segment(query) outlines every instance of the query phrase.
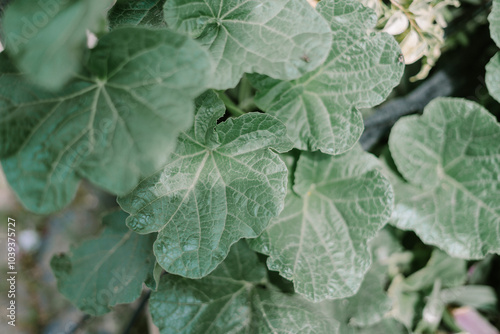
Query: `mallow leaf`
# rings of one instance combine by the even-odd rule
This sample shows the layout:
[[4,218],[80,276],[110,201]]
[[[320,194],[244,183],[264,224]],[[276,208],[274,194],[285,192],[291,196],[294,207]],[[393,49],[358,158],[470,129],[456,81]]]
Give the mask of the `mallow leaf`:
[[388,266],[390,262],[389,257],[399,251],[401,247],[397,240],[386,230],[380,230],[374,240],[373,238],[369,244],[373,259],[373,263],[366,274],[360,287],[356,294],[348,298],[326,301],[322,303],[328,314],[344,325],[346,329],[350,329],[354,330],[359,327],[366,327],[374,325],[380,322],[391,309],[392,305],[391,301],[385,290],[385,286],[388,280]]
[[489,93],[492,97],[498,101],[500,101],[500,53],[497,53],[489,62],[486,66],[486,71],[485,80]]
[[154,172],[164,164],[174,147],[179,132],[192,124],[193,100],[206,88],[211,66],[208,54],[195,42],[182,35],[165,30],[151,30],[144,28],[124,28],[115,30],[103,37],[96,48],[92,50],[87,66],[88,70],[87,76],[76,79],[63,90],[56,93],[48,93],[30,84],[20,75],[4,75],[0,77],[0,131],[2,164],[8,180],[24,205],[30,210],[40,213],[47,213],[61,209],[71,201],[81,178],[86,178],[97,185],[116,194],[125,194],[133,188],[141,178]]
[[224,105],[214,92],[210,91],[197,99],[194,127],[180,135],[176,150],[171,160],[165,167],[143,181],[127,196],[119,198],[120,206],[132,215],[126,220],[129,227],[139,233],[159,232],[153,249],[159,263],[167,272],[191,278],[199,278],[207,275],[226,257],[231,245],[241,238],[256,237],[267,227],[270,220],[281,212],[287,187],[287,168],[276,153],[272,152],[270,148],[283,152],[291,149],[292,145],[286,134],[286,127],[272,116],[260,113],[251,113],[217,124],[217,120],[224,115]]
[[210,275],[199,280],[192,280],[172,275],[166,275],[162,277],[158,291],[152,293],[149,306],[153,321],[163,334],[171,333],[188,334],[250,333],[255,334],[293,333],[300,334],[331,334],[338,333],[338,323],[333,320],[328,320],[319,310],[316,305],[307,301],[296,295],[284,294],[268,283],[266,268],[244,242],[240,241],[234,245],[224,262]]
[[490,24],[490,34],[492,38],[499,47],[500,45],[500,0],[493,0],[492,9],[492,10],[489,16],[488,15],[488,20]]
[[456,98],[441,98],[433,101],[426,107],[422,116],[410,116],[399,120],[393,128],[389,141],[390,150],[397,168],[407,182],[401,182],[396,187],[396,205],[393,219],[396,226],[402,229],[415,231],[425,243],[437,246],[455,257],[470,259],[482,258],[488,253],[500,253],[500,245],[500,181],[500,127],[493,115],[476,103]]
[[20,69],[28,75],[30,79],[40,86],[53,90],[59,89],[80,69],[82,57],[87,46],[87,30],[93,31],[98,30],[105,20],[107,10],[112,4],[113,0],[79,0],[75,1],[59,0],[16,0],[8,7],[2,20],[2,26],[6,44],[6,50],[16,62]]
[[347,327],[364,327],[373,325],[381,321],[386,313],[390,312],[391,306],[391,302],[383,288],[384,280],[384,274],[387,268],[375,262],[366,274],[358,291],[354,296],[347,298],[324,302],[325,306],[331,310],[330,315]]
[[165,3],[165,19],[168,26],[177,31],[186,33],[195,38],[209,51],[215,61],[216,71],[215,79],[212,83],[212,88],[225,89],[235,87],[244,72],[265,74],[278,79],[295,79],[316,68],[324,62],[331,44],[331,38],[329,26],[306,1],[288,0],[265,1],[261,0],[237,0],[231,1],[209,0],[170,0]]
[[146,0],[142,1],[130,0],[123,0],[116,3],[110,11],[108,16],[111,29],[121,25],[139,25],[159,27],[165,26],[163,11],[164,0]]
[[399,82],[405,65],[398,60],[400,52],[399,46],[392,36],[385,33],[370,33],[376,22],[376,14],[356,0],[322,0],[317,7],[318,12],[329,22],[332,32],[333,43],[327,59],[318,69],[292,81],[281,81],[259,75],[249,75],[252,83],[258,91],[255,102],[263,110],[277,117],[285,123],[297,149],[314,151],[318,150],[330,154],[337,154],[347,151],[356,143],[363,131],[363,119],[357,108],[371,107],[382,102]]
[[[485,79],[486,85],[491,96],[500,102],[500,55],[498,52],[489,62],[486,67],[486,74]],[[492,6],[492,10],[488,18],[490,25],[490,34],[492,38],[499,47],[500,45],[500,0],[494,0]]]
[[318,153],[301,153],[295,173],[295,186],[287,195],[284,209],[278,218],[272,220],[270,225],[256,240],[248,240],[252,248],[269,256],[267,263],[270,270],[279,271],[282,276],[294,282],[295,291],[314,301],[347,297],[356,293],[371,263],[371,258],[367,243],[384,226],[391,214],[393,202],[392,189],[388,181],[378,170],[378,160],[357,146],[351,150],[339,156],[331,156]]
[[104,231],[98,238],[86,241],[69,252],[54,256],[51,261],[51,267],[56,277],[59,291],[84,312],[91,315],[99,315],[109,312],[111,307],[117,304],[132,302],[140,296],[142,289],[142,285],[155,260],[151,249],[154,241],[154,235],[143,236],[130,231],[125,224],[127,214],[122,211],[118,211],[103,218]]

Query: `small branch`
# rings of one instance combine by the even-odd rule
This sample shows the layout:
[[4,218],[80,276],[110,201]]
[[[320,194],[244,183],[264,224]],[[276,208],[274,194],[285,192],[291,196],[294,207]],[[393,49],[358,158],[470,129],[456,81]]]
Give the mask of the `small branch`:
[[236,117],[240,116],[245,114],[245,112],[238,107],[227,95],[227,94],[222,91],[217,91],[219,92],[216,92],[219,97],[224,103],[228,112],[233,116]]
[[454,87],[451,79],[445,71],[439,71],[406,96],[404,97],[393,99],[382,106],[376,109],[376,112],[365,120],[365,130],[360,140],[362,146],[366,151],[373,147],[379,140],[391,127],[397,120],[403,116],[422,110],[432,99],[439,97],[451,95]]
[[123,334],[130,334],[131,331],[133,326],[138,319],[145,307],[151,294],[151,290],[148,290],[141,298],[140,302],[133,315],[125,329],[124,328]]

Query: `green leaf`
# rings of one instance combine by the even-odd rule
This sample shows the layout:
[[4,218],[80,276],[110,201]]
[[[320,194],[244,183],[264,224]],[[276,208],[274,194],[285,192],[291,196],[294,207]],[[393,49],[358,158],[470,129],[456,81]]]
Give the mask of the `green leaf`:
[[393,37],[385,33],[369,33],[376,23],[376,15],[372,10],[364,7],[356,1],[348,0],[333,1],[323,0],[317,6],[318,11],[330,24],[333,34],[333,44],[326,62],[317,69],[293,81],[281,81],[257,75],[248,76],[258,91],[255,102],[261,109],[277,117],[287,125],[288,131],[298,149],[314,151],[319,150],[324,153],[337,154],[347,151],[356,143],[363,131],[363,119],[357,108],[371,107],[384,101],[394,86],[398,85],[405,65],[398,60],[400,49]]
[[309,299],[316,301],[337,298],[345,298],[356,293],[371,262],[367,243],[384,225],[391,215],[393,196],[391,186],[385,177],[377,170],[378,160],[357,146],[350,151],[340,156],[330,156],[319,153],[302,153],[295,174],[294,192],[290,191],[286,197],[285,208],[278,218],[273,220],[267,230],[258,238],[249,242],[253,249],[270,256],[267,263],[271,270],[279,271],[282,276],[294,282],[295,290]]
[[375,264],[370,269],[365,276],[358,292],[352,297],[328,302],[333,310],[331,314],[335,319],[346,325],[353,326],[364,327],[373,325],[381,321],[386,313],[390,311],[392,305],[389,298],[383,289],[385,268],[379,264]]
[[262,334],[281,333],[314,334],[331,334],[338,333],[338,323],[324,317],[315,305],[304,300],[297,295],[283,294],[267,283],[266,267],[259,262],[257,256],[241,241],[234,245],[225,261],[210,275],[200,280],[193,280],[171,275],[163,275],[158,291],[152,293],[149,305],[153,321],[158,327],[161,333],[198,334],[243,333]]
[[500,101],[500,53],[497,53],[489,62],[486,66],[486,73],[485,80],[489,93],[492,97],[498,101]]
[[209,51],[215,61],[216,69],[215,79],[212,83],[214,89],[225,89],[235,87],[244,72],[265,74],[278,79],[295,79],[316,68],[324,62],[331,44],[331,38],[329,26],[306,1],[288,0],[263,1],[259,0],[238,0],[230,1],[208,0],[168,0],[165,5],[165,19],[168,26],[177,31],[186,33],[195,38]]
[[27,83],[21,75],[4,75],[0,77],[0,132],[2,164],[8,180],[25,206],[30,210],[40,213],[47,213],[61,209],[71,201],[75,193],[80,179],[85,178],[105,189],[117,194],[124,194],[130,191],[141,178],[152,173],[164,165],[180,131],[189,127],[192,122],[193,99],[205,89],[209,79],[208,75],[211,64],[206,52],[186,37],[164,30],[151,30],[143,28],[124,28],[115,30],[102,38],[98,47],[93,49],[87,66],[88,70],[87,77],[80,77],[59,93],[48,93]]
[[493,0],[492,9],[492,10],[489,16],[488,15],[488,20],[490,24],[490,34],[492,38],[499,47],[500,47],[500,0]]
[[144,1],[129,0],[119,1],[110,11],[108,16],[111,29],[121,25],[139,25],[159,27],[164,27],[165,25],[163,12],[164,0],[146,0]]
[[[402,248],[397,239],[389,232],[385,229],[379,231],[376,237],[369,242],[370,248],[373,258],[373,263],[364,278],[360,288],[354,296],[348,298],[333,300],[328,300],[321,303],[320,307],[326,315],[332,317],[341,323],[341,333],[369,333],[372,328],[376,332],[374,325],[385,321],[383,317],[386,317],[392,306],[392,302],[385,291],[385,286],[389,278],[389,269],[392,264],[391,257],[397,256]],[[399,333],[396,331],[389,331],[386,333]]]
[[179,136],[177,148],[171,161],[161,170],[141,182],[139,186],[128,195],[119,199],[120,206],[132,215],[126,220],[129,227],[139,233],[159,232],[154,248],[158,262],[168,272],[192,278],[199,278],[207,275],[225,258],[231,245],[241,238],[258,236],[268,225],[270,219],[277,216],[282,210],[287,184],[287,168],[276,153],[272,152],[270,148],[283,152],[291,149],[292,144],[286,135],[286,127],[269,114],[251,113],[217,124],[217,120],[224,115],[224,104],[211,90],[197,99],[197,109],[193,128]]
[[388,271],[388,267],[390,264],[389,257],[401,250],[401,246],[397,240],[385,230],[381,230],[374,239],[371,240],[369,244],[373,258],[373,262],[370,268],[366,274],[360,287],[356,294],[352,297],[330,301],[326,301],[322,303],[328,310],[328,314],[332,316],[342,324],[346,325],[347,328],[366,327],[379,323],[391,309],[392,304],[390,299],[385,291],[385,286],[389,278]]
[[59,0],[16,0],[8,7],[3,18],[3,28],[6,44],[6,50],[16,62],[21,70],[27,74],[35,83],[45,88],[53,90],[60,89],[80,68],[82,59],[87,46],[87,30],[96,31],[104,22],[107,9],[112,5],[112,0],[79,0],[75,1]]
[[500,127],[495,118],[478,104],[461,99],[441,98],[433,101],[425,108],[423,116],[410,116],[399,120],[393,128],[389,141],[390,150],[398,169],[408,182],[396,187],[396,205],[393,217],[394,224],[400,228],[415,231],[425,243],[437,246],[453,256],[470,259],[483,257],[488,253],[500,253],[500,247],[500,183]]
[[126,213],[119,211],[107,216],[103,219],[104,231],[98,238],[84,242],[78,247],[67,253],[54,256],[51,261],[51,267],[56,277],[59,291],[84,312],[93,315],[100,315],[110,311],[110,307],[119,304],[132,302],[140,296],[142,289],[142,285],[154,260],[154,256],[151,250],[154,236],[141,236],[129,230],[125,225]]

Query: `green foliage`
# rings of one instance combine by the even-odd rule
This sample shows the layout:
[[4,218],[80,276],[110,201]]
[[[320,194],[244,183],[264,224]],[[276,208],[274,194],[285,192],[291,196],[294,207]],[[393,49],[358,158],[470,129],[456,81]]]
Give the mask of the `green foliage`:
[[[3,144],[0,153],[3,159],[2,164],[8,180],[25,206],[36,213],[47,213],[61,209],[71,201],[82,177],[114,193],[124,194],[132,189],[140,179],[164,165],[180,131],[190,126],[192,118],[193,99],[205,89],[210,77],[210,61],[207,54],[195,42],[175,33],[165,30],[150,30],[142,28],[125,28],[114,30],[101,39],[98,46],[91,53],[86,66],[87,71],[58,93],[51,93],[29,83],[23,75],[3,75],[0,79],[0,105],[2,118],[0,137]],[[169,61],[157,61],[166,57]]]
[[217,120],[224,115],[224,106],[214,92],[207,92],[196,100],[197,108],[193,127],[180,135],[175,152],[170,162],[162,169],[144,180],[128,195],[119,199],[121,207],[132,215],[127,220],[128,227],[139,233],[159,232],[154,247],[155,254],[160,265],[171,273],[193,278],[199,278],[207,275],[225,258],[231,245],[242,237],[257,237],[267,226],[270,219],[277,216],[282,210],[287,184],[287,169],[281,159],[270,148],[283,152],[290,150],[292,145],[286,134],[286,127],[272,116],[259,113],[249,113],[216,125]]
[[185,33],[198,40],[210,53],[214,59],[215,75],[212,88],[225,89],[236,86],[244,72],[265,74],[278,79],[294,79],[316,68],[324,62],[331,44],[331,33],[326,22],[320,16],[306,1],[286,0],[263,1],[257,0],[238,0],[230,1],[208,0],[170,0],[165,3],[165,19],[168,26],[177,31]]
[[163,10],[164,0],[148,0],[144,1],[118,1],[116,5],[109,11],[109,23],[111,28],[122,25],[140,25],[156,27],[161,27],[165,26],[163,14]]
[[155,263],[151,248],[154,240],[153,236],[141,236],[127,229],[124,223],[127,215],[123,211],[118,211],[107,216],[103,219],[104,231],[98,238],[86,241],[76,248],[71,250],[68,254],[60,254],[53,257],[51,261],[51,266],[58,282],[59,291],[86,313],[94,315],[100,315],[109,311],[111,306],[121,303],[130,303],[140,296],[143,282]]
[[53,90],[60,89],[79,69],[87,43],[86,30],[98,32],[105,21],[106,11],[112,5],[112,0],[80,0],[76,1],[58,0],[40,0],[35,3],[31,0],[16,0],[12,5],[8,7],[2,27],[6,38],[6,48],[21,70],[27,74],[33,81],[40,85]]
[[375,24],[374,13],[360,4],[343,1],[321,1],[317,8],[318,12],[329,22],[332,32],[332,47],[326,61],[317,69],[293,81],[281,81],[257,75],[250,76],[253,85],[257,88],[256,103],[261,109],[275,116],[287,125],[288,132],[298,149],[314,151],[318,150],[330,154],[337,154],[350,150],[358,140],[364,128],[361,114],[355,108],[367,108],[381,103],[398,83],[403,73],[404,65],[399,59],[400,49],[392,37],[384,33],[373,34],[368,32]]
[[491,252],[500,253],[500,203],[498,199],[500,195],[500,125],[490,113],[476,103],[460,99],[443,98],[432,101],[425,109],[423,116],[410,116],[398,121],[392,130],[389,142],[391,153],[397,167],[407,182],[401,181],[396,184],[396,205],[393,217],[395,225],[400,228],[414,230],[424,242],[437,246],[452,255],[463,258],[481,258]]
[[254,250],[270,255],[268,263],[269,269],[278,271],[286,278],[293,281],[295,290],[313,301],[346,297],[354,294],[358,289],[371,262],[367,243],[388,220],[392,210],[392,189],[388,181],[377,169],[377,159],[357,147],[344,154],[334,157],[318,153],[302,153],[295,171],[295,183],[287,196],[284,210],[278,218],[273,220],[268,228],[258,239],[249,241]]
[[[41,215],[61,210],[71,202],[82,178],[117,196],[122,210],[104,218],[102,235],[51,259],[60,292],[87,314],[102,315],[118,304],[132,302],[145,289],[151,289],[150,314],[162,333],[407,333],[426,333],[457,328],[449,311],[457,304],[490,313],[497,300],[484,282],[493,261],[481,261],[474,277],[466,281],[467,259],[480,259],[489,253],[500,253],[500,126],[490,113],[475,103],[459,99],[439,99],[430,103],[422,115],[400,119],[392,129],[383,162],[356,144],[364,128],[360,109],[381,104],[403,76],[404,64],[398,43],[387,33],[375,32],[376,14],[354,0],[321,0],[316,9],[304,0],[194,0],[121,0],[117,1],[13,0],[2,19],[2,39],[7,49],[0,56],[0,160],[8,181],[25,208]],[[492,96],[500,100],[500,59],[497,54],[487,67],[486,82]],[[498,38],[498,1],[494,1],[490,22],[494,40]],[[414,22],[425,23],[420,9],[413,6]],[[437,1],[434,17],[444,19],[438,7],[451,1]],[[97,46],[88,46],[91,32],[97,40]]]
[[173,333],[214,333],[246,333],[265,334],[269,333],[324,334],[337,334],[338,323],[325,317],[314,304],[306,301],[296,295],[288,295],[281,292],[269,283],[265,266],[258,261],[256,254],[251,251],[243,240],[234,245],[225,261],[210,275],[200,280],[191,280],[176,276],[163,276],[158,291],[152,294],[150,305],[153,320],[162,334]]

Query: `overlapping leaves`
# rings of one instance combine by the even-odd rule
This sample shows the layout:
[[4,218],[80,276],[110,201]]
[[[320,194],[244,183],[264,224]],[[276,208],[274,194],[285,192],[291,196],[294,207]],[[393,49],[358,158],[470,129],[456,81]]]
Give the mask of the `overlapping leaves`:
[[489,253],[500,253],[500,247],[500,186],[500,126],[489,112],[474,102],[458,99],[436,99],[425,108],[423,116],[411,116],[400,120],[393,128],[389,142],[391,153],[397,167],[407,182],[397,182],[395,186],[396,194],[395,223],[399,228],[414,230],[425,243],[438,246],[453,256],[464,258],[480,258]]
[[51,266],[58,281],[59,291],[86,313],[93,315],[100,315],[109,311],[111,306],[122,303],[130,303],[140,296],[142,289],[142,285],[148,273],[152,269],[155,262],[151,248],[155,236],[141,236],[129,230],[125,224],[126,213],[119,211],[105,217],[103,221],[104,231],[98,238],[84,242],[79,247],[72,249],[70,253],[57,255],[52,258]]
[[216,73],[212,88],[225,89],[236,86],[244,72],[265,74],[278,79],[294,79],[318,67],[326,59],[331,43],[330,29],[327,24],[306,1],[288,0],[263,1],[259,0],[237,0],[231,1],[209,0],[170,0],[165,3],[165,19],[168,26],[177,31],[187,33],[198,40],[210,53],[215,61]]
[[371,262],[367,243],[387,221],[391,215],[393,194],[390,184],[377,169],[377,159],[356,147],[345,154],[333,157],[319,153],[302,153],[295,172],[295,184],[287,195],[283,212],[270,225],[258,239],[248,241],[255,250],[270,255],[267,266],[272,270],[279,271],[282,276],[293,281],[295,290],[314,301],[352,296],[357,291]]
[[164,0],[148,0],[144,1],[128,0],[122,0],[117,2],[110,11],[108,16],[109,18],[109,23],[112,28],[122,25],[139,25],[159,27],[165,26],[163,11]]
[[157,292],[153,292],[150,301],[150,310],[154,322],[162,333],[196,334],[243,333],[261,334],[282,333],[311,334],[333,334],[338,332],[338,323],[323,316],[315,305],[304,300],[299,296],[284,294],[268,283],[266,267],[258,261],[256,254],[252,252],[244,242],[243,240],[234,245],[225,261],[210,275],[200,280],[192,280],[172,275],[163,276]]
[[11,55],[20,69],[28,75],[36,83],[43,87],[53,89],[60,89],[80,68],[84,53],[87,46],[87,30],[96,31],[105,26],[105,19],[107,10],[112,4],[113,0],[79,0],[75,1],[55,0],[15,0],[8,8],[2,21],[2,27],[6,42],[6,49]]
[[[500,55],[498,52],[489,62],[486,67],[486,74],[485,79],[488,90],[491,96],[492,96],[498,101],[500,101]],[[499,47],[500,45],[500,0],[493,0],[492,10],[488,18],[490,25],[490,34],[492,38]]]
[[296,147],[303,150],[321,151],[330,154],[339,154],[351,148],[359,138],[363,130],[363,120],[356,108],[367,108],[381,103],[398,83],[402,75],[404,66],[398,59],[400,50],[394,38],[384,33],[369,33],[376,23],[376,17],[372,10],[364,7],[356,1],[344,0],[339,1],[325,0],[318,3],[317,10],[331,25],[333,43],[328,58],[319,68],[293,81],[281,81],[255,75],[250,77],[257,90],[256,103],[263,110],[277,117],[285,123]]
[[21,75],[9,74],[0,76],[0,131],[2,164],[8,180],[25,206],[34,212],[47,213],[60,209],[70,202],[82,177],[114,193],[123,194],[129,191],[136,185],[140,178],[150,174],[164,164],[174,147],[178,133],[192,124],[193,99],[204,90],[210,77],[210,60],[206,52],[188,38],[166,30],[149,30],[142,27],[117,29],[103,37],[90,56],[85,77],[80,76],[64,89],[56,93],[49,93],[32,85]]
[[192,278],[205,277],[225,258],[231,245],[243,237],[256,237],[267,227],[270,220],[281,212],[287,187],[287,170],[285,165],[271,148],[281,152],[290,150],[292,145],[286,134],[286,127],[271,115],[252,113],[217,124],[217,120],[224,115],[225,107],[214,92],[210,91],[198,98],[194,126],[179,137],[176,150],[170,162],[162,169],[144,180],[128,195],[119,199],[120,206],[132,214],[127,221],[129,227],[140,233],[160,232],[153,248],[159,264],[169,272]]

